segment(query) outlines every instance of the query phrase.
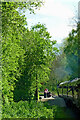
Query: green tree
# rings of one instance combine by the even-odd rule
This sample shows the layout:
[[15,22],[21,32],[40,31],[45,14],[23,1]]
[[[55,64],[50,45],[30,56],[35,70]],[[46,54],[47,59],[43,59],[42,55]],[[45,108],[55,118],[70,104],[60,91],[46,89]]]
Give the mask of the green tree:
[[80,20],[77,25],[77,30],[78,42],[78,76],[80,79]]
[[26,30],[24,26],[25,24],[26,26],[25,18],[19,15],[19,14],[13,7],[12,9],[13,3],[6,3],[8,2],[4,3],[6,2],[2,3],[2,22],[3,20],[2,25],[2,53],[3,51],[2,56],[2,73],[3,77],[2,75],[3,83],[2,81],[3,85],[2,83],[3,88],[2,92],[3,98],[5,102],[12,101],[13,99],[13,93],[15,82],[13,81],[16,81],[19,76],[20,78],[21,71],[20,73],[21,69],[19,66],[19,58],[22,59],[23,59],[24,50],[21,48],[20,44],[20,40],[23,39],[22,36],[24,30]]
[[68,71],[66,71],[67,60],[65,55],[63,51],[63,48],[59,48],[59,54],[57,54],[55,59],[53,60],[51,68],[50,77],[49,76],[50,82],[49,80],[48,85],[51,91],[53,91],[54,95],[56,93],[56,89],[57,85],[58,84],[63,81],[65,81],[69,79]]
[[72,79],[78,77],[78,37],[77,30],[75,30],[73,29],[69,35],[65,40],[64,45],[64,52],[66,56],[67,60],[68,65],[67,63],[66,68],[66,70],[69,71],[70,69],[69,75],[70,73],[70,78]]
[[3,101],[8,103],[8,102],[13,100],[13,93],[15,85],[15,81],[19,81],[18,80],[20,77],[22,73],[22,68],[24,60],[24,54],[25,52],[22,45],[21,46],[21,41],[23,41],[23,39],[25,32],[27,32],[26,28],[23,26],[27,26],[27,24],[25,16],[21,15],[20,14],[17,9],[21,10],[25,9],[29,9],[30,11],[34,12],[34,8],[37,8],[41,6],[42,2],[42,0],[40,1],[36,1],[38,0],[31,2],[30,0],[27,2],[2,2],[2,80],[3,78],[2,83],[2,91]]
[[77,77],[78,77],[78,39],[77,30],[75,30],[73,29],[70,33],[68,37],[65,39],[64,40],[62,47],[60,49],[60,53],[53,62],[53,65],[52,70],[53,70],[52,74],[54,74],[54,77],[53,78],[57,81],[59,81],[56,83],[59,83],[63,81],[66,81],[71,80]]
[[[47,30],[48,29],[44,26],[46,25],[41,25],[40,23],[36,25],[31,28],[31,30],[26,33],[24,37],[24,41],[21,41],[22,46],[25,51],[25,55],[24,62],[23,71],[22,75],[20,79],[16,84],[17,87],[16,87],[14,95],[15,93],[15,100],[18,95],[19,95],[18,100],[22,99],[21,96],[23,96],[23,99],[27,99],[26,98],[30,100],[31,99],[35,99],[35,95],[37,100],[38,98],[38,89],[39,91],[41,87],[41,83],[44,82],[48,81],[49,79],[50,70],[50,66],[52,62],[55,57],[55,51],[56,51],[53,46],[55,43],[55,41],[51,41],[50,39],[51,37]],[[22,94],[18,94],[19,90],[20,90]],[[35,93],[36,90],[36,95]],[[23,94],[24,93],[26,94]]]

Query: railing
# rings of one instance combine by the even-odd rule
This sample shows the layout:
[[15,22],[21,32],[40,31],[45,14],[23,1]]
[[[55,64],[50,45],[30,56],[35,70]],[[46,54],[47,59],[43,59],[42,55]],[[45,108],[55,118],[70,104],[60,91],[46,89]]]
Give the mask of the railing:
[[61,83],[57,85],[57,88],[58,96],[63,95],[61,96],[66,95],[68,98],[68,96],[72,96],[74,98],[78,98],[76,99],[80,98],[80,78],[76,78],[70,81],[61,82]]

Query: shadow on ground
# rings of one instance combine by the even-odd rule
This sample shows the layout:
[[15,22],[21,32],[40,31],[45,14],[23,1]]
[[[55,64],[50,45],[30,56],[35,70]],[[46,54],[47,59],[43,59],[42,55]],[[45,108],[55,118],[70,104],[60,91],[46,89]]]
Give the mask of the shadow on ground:
[[64,119],[69,120],[74,120],[78,119],[78,117],[76,113],[74,112],[72,108],[68,107],[67,106],[63,98],[56,96],[55,97],[45,98],[44,97],[40,100],[43,102],[47,102],[49,104],[47,105],[53,106],[51,105],[56,105],[57,106],[57,110],[56,111],[54,120],[61,119],[62,120],[66,120]]

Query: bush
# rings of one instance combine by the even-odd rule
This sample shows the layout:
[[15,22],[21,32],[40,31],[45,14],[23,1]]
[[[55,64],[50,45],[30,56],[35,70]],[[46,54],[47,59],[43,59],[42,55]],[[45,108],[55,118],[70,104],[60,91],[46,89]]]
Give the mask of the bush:
[[55,108],[57,107],[53,106],[50,107],[48,104],[40,102],[32,101],[30,103],[27,101],[21,101],[19,102],[13,102],[10,104],[5,104],[2,109],[2,118],[54,118],[55,114]]

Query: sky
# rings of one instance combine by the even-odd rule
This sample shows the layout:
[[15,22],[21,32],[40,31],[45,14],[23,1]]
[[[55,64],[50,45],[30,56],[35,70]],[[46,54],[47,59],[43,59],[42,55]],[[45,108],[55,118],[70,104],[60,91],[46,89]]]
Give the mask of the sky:
[[45,24],[47,28],[48,31],[52,37],[51,39],[53,40],[57,40],[57,43],[62,43],[64,38],[68,37],[68,35],[72,29],[72,28],[76,29],[75,28],[76,23],[74,21],[74,17],[76,20],[78,13],[78,4],[79,0],[45,0],[44,6],[41,7],[40,10],[36,10],[35,12],[36,12],[35,16],[34,14],[30,14],[28,13],[30,12],[26,11],[25,15],[27,18],[28,26],[29,28],[34,25],[38,23],[39,21],[41,24]]

